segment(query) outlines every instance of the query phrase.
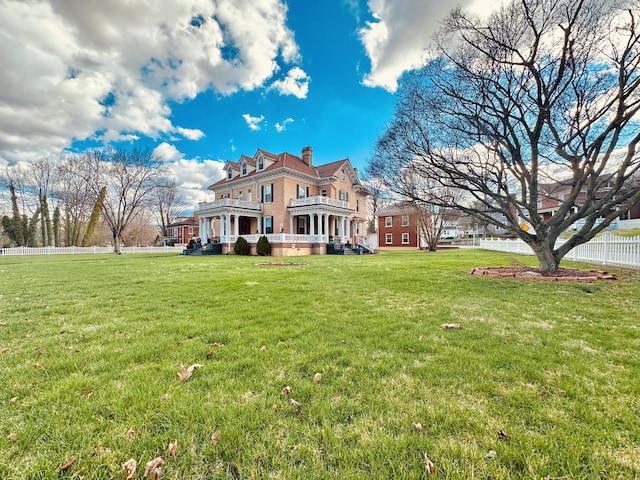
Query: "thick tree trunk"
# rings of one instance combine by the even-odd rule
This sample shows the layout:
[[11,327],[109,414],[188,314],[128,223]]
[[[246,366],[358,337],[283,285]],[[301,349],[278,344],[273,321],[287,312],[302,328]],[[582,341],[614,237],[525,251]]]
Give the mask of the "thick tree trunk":
[[560,260],[555,253],[553,249],[548,242],[543,242],[543,243],[531,245],[538,260],[539,264],[541,270],[545,272],[556,272],[559,266]]
[[121,240],[119,235],[115,234],[114,233],[113,238],[114,254],[121,254]]

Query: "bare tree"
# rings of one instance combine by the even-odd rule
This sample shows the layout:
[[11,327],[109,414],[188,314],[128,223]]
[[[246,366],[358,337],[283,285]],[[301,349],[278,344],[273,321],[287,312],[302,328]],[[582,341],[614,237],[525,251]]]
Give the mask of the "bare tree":
[[375,177],[364,180],[367,190],[371,193],[367,197],[366,202],[367,208],[366,212],[367,216],[367,233],[372,234],[377,232],[375,221],[377,212],[382,209],[390,205],[392,202],[391,194],[385,187],[381,180]]
[[103,221],[108,225],[113,241],[114,253],[121,253],[121,247],[126,229],[137,221],[139,216],[145,212],[145,208],[150,208],[152,196],[164,172],[161,163],[147,150],[132,149],[128,151],[122,150],[110,149],[106,151],[96,151],[88,152],[85,156],[91,167],[90,183],[96,196],[102,188],[106,188],[106,195],[102,204]]
[[88,155],[68,155],[60,159],[56,172],[56,184],[54,188],[54,194],[61,204],[63,211],[60,216],[65,215],[57,221],[64,224],[64,244],[68,246],[73,245],[80,245],[85,233],[87,224],[90,222],[90,218],[95,201],[99,194],[95,192],[92,186],[92,180],[95,176]]
[[158,179],[158,186],[151,195],[151,199],[153,211],[161,230],[161,236],[167,237],[167,227],[183,214],[185,209],[179,196],[179,190],[177,180],[170,178]]
[[42,244],[46,246],[54,245],[53,230],[49,205],[49,200],[51,197],[51,189],[54,181],[54,177],[56,170],[56,164],[52,157],[46,156],[40,158],[28,166],[26,174],[29,184],[29,188],[37,195],[41,218],[41,230]]
[[[640,185],[636,179],[640,163],[636,148],[640,137],[638,126],[640,41],[638,21],[640,13],[638,0],[627,1],[573,0],[513,0],[484,21],[455,9],[448,17],[425,66],[409,75],[402,86],[395,116],[377,143],[368,171],[383,180],[388,189],[404,194],[403,172],[409,172],[466,192],[454,205],[462,211],[514,233],[532,247],[543,270],[555,271],[564,255],[576,246],[588,241],[640,201]],[[553,216],[546,215],[540,205],[548,198],[551,184],[569,185]],[[414,191],[415,200],[448,207],[451,198],[441,198],[429,192]],[[579,219],[582,223],[562,245],[555,246],[560,233],[576,226]]]

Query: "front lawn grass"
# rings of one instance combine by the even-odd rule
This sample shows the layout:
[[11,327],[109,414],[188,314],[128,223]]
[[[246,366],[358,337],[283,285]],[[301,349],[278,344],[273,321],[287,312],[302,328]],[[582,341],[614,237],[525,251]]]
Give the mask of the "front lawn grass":
[[[412,478],[481,479],[630,479],[640,477],[640,292],[637,272],[617,271],[619,281],[590,283],[546,282],[475,277],[464,273],[471,267],[511,264],[512,255],[468,250],[452,250],[433,253],[389,253],[372,256],[312,256],[293,259],[308,265],[292,267],[258,266],[258,257],[189,257],[161,255],[0,257],[0,384],[0,479],[125,479],[122,464],[132,457],[139,463],[134,478],[143,478],[145,462],[164,456],[164,479],[255,478],[301,479]],[[177,377],[180,365],[202,364],[184,384]],[[175,456],[167,455],[167,447],[175,438],[179,444]],[[425,454],[437,469],[431,476],[425,465]],[[461,329],[440,329],[442,323],[460,323]],[[71,467],[60,473],[60,466],[75,457]],[[213,446],[210,436],[218,430],[220,440]],[[535,264],[534,258],[519,257],[517,261]],[[292,389],[289,397],[280,393],[287,384]]]

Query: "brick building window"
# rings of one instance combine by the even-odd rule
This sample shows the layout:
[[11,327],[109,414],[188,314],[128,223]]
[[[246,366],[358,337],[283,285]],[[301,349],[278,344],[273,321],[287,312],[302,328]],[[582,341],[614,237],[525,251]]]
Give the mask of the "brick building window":
[[392,217],[385,217],[385,226],[388,227],[392,227]]
[[409,233],[402,233],[402,243],[405,244],[409,244]]
[[402,218],[402,226],[408,226],[409,224],[409,216],[407,215],[403,215]]
[[391,244],[392,242],[392,235],[391,233],[387,233],[385,237],[385,243],[387,244]]

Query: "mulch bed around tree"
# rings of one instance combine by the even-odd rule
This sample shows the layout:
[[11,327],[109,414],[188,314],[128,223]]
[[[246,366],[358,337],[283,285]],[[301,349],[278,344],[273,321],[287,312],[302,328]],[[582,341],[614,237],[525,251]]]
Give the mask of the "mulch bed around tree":
[[568,281],[591,282],[599,280],[617,280],[616,275],[610,274],[604,271],[590,269],[588,270],[582,269],[560,268],[555,272],[545,272],[537,268],[531,267],[526,267],[517,266],[513,267],[482,267],[474,268],[468,271],[469,274],[475,275],[504,278],[512,278],[533,280],[546,281]]

